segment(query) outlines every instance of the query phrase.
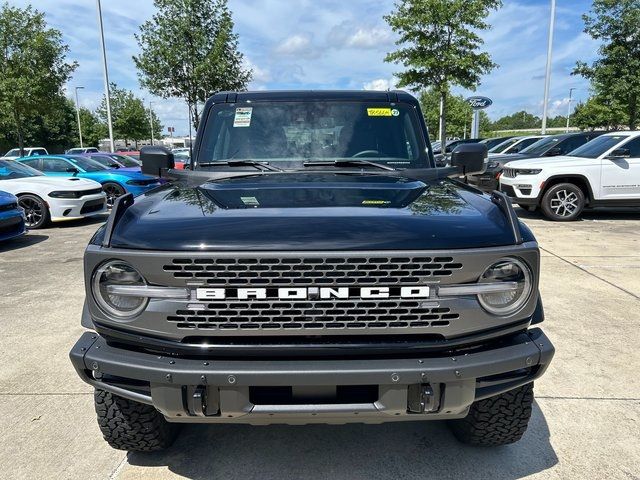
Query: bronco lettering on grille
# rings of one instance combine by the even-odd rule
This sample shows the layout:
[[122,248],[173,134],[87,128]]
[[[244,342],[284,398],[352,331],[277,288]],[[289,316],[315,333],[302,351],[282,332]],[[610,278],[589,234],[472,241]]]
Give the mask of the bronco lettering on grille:
[[342,287],[335,288],[323,287],[267,288],[196,288],[196,296],[197,300],[218,300],[233,298],[241,300],[274,298],[283,299],[327,299],[336,298],[343,299],[352,298],[373,299],[388,298],[395,296],[402,298],[430,298],[430,286],[409,286],[396,288],[390,287],[362,287],[358,288]]

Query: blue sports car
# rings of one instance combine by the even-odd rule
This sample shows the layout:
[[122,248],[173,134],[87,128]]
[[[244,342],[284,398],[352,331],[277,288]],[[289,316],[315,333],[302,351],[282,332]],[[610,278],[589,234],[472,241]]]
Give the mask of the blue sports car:
[[6,192],[0,191],[0,241],[10,239],[24,234],[26,231],[25,221],[23,211],[18,205],[18,199],[13,195]]
[[123,171],[119,169],[111,169],[85,156],[75,155],[45,155],[36,157],[25,157],[17,159],[17,161],[32,167],[49,176],[74,176],[94,180],[102,184],[103,189],[107,196],[107,206],[112,206],[117,198],[127,192],[137,196],[164,183],[162,179],[133,171]]

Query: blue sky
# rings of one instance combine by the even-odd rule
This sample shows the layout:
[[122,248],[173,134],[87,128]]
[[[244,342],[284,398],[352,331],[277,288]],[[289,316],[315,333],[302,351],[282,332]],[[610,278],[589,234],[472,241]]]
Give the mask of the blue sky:
[[[255,74],[251,89],[367,88],[384,89],[394,85],[393,73],[400,67],[382,62],[385,54],[394,48],[395,37],[381,17],[393,9],[393,0],[228,0],[240,39],[240,47]],[[500,67],[483,79],[477,93],[491,97],[495,104],[486,112],[493,118],[524,109],[540,115],[542,108],[550,0],[504,0],[504,6],[488,18],[493,28],[483,34],[486,49]],[[154,14],[153,0],[102,0],[111,81],[133,90],[148,101],[152,101],[165,126],[175,126],[178,134],[185,133],[188,125],[186,107],[183,101],[159,99],[140,89],[132,56],[139,51],[134,36],[140,24]],[[102,93],[102,71],[94,0],[34,0],[31,4],[45,13],[51,26],[61,29],[70,48],[69,58],[80,63],[68,87],[70,93],[77,84],[86,87],[80,92],[81,104],[90,108],[98,106]],[[576,87],[574,98],[585,99],[589,94],[587,81],[569,75],[577,59],[591,61],[595,57],[598,45],[583,33],[582,15],[590,8],[591,0],[558,0],[553,58],[553,68],[550,98],[550,114],[566,114],[569,88]],[[10,0],[11,4],[25,6],[28,0]]]

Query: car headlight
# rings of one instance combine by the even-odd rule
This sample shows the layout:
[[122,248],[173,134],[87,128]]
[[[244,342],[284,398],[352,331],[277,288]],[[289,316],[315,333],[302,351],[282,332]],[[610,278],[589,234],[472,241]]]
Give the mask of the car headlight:
[[540,173],[541,173],[542,169],[517,169],[516,171],[517,175],[536,175]]
[[494,169],[499,167],[500,165],[500,163],[498,162],[492,161],[488,163],[487,166],[488,169]]
[[489,283],[508,282],[510,288],[499,291],[479,294],[478,299],[482,307],[488,312],[495,315],[505,316],[510,315],[516,312],[524,306],[530,297],[533,288],[532,275],[530,269],[524,262],[515,258],[504,258],[487,268],[479,280],[480,283]]
[[93,275],[91,287],[93,296],[99,307],[107,314],[121,319],[125,319],[134,317],[140,314],[146,308],[148,301],[148,297],[116,294],[109,288],[115,286],[145,286],[146,282],[142,275],[132,266],[125,262],[118,260],[112,260],[103,264],[96,269]]
[[64,198],[68,199],[73,198],[78,198],[77,192],[73,191],[53,191],[48,194],[49,197],[54,198]]

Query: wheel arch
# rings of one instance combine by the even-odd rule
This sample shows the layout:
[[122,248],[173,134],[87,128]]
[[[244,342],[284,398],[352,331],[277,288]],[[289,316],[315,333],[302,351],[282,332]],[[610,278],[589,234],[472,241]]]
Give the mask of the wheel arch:
[[579,187],[585,195],[586,204],[589,204],[593,202],[595,198],[591,184],[586,176],[579,174],[558,174],[550,177],[544,182],[544,186],[540,194],[541,199],[548,190],[555,185],[562,183],[571,183]]

